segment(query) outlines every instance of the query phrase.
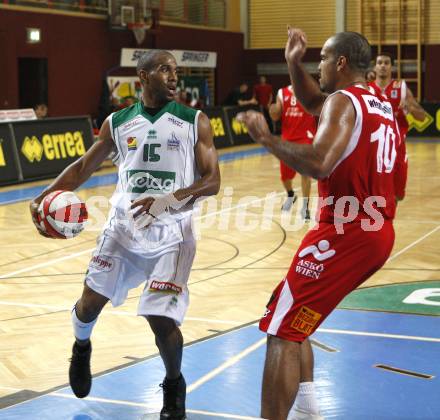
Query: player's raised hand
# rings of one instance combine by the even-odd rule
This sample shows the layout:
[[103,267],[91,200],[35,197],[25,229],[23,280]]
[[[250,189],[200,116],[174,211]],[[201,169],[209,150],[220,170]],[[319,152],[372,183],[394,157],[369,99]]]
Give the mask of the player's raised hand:
[[49,238],[54,239],[54,237],[50,236],[42,227],[40,223],[41,219],[38,210],[40,203],[35,200],[34,200],[32,201],[31,201],[29,206],[32,219],[33,222],[39,234],[45,237]]
[[270,140],[271,134],[268,126],[263,114],[259,112],[253,111],[248,111],[246,112],[242,112],[237,115],[237,120],[244,123],[246,126],[250,135],[255,142],[262,144]]
[[285,50],[285,57],[287,64],[289,64],[301,61],[306,51],[307,40],[305,34],[302,30],[288,26],[287,30],[288,36],[286,43]]

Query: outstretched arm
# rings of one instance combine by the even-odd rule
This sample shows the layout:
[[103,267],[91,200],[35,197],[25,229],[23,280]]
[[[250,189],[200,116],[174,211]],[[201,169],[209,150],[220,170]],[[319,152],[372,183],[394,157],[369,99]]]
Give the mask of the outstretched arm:
[[107,118],[101,128],[99,138],[84,155],[66,168],[45,190],[30,203],[30,208],[32,219],[38,230],[42,235],[43,233],[38,223],[37,218],[38,207],[40,203],[47,194],[56,190],[66,190],[73,191],[86,181],[108,156],[115,146],[111,135],[109,122]]
[[285,56],[291,81],[295,95],[307,112],[313,115],[320,115],[324,103],[327,95],[322,93],[317,82],[305,69],[302,63],[302,59],[306,51],[306,46],[307,40],[304,32],[299,29],[288,27],[288,37],[285,49]]
[[343,154],[349,142],[356,119],[354,108],[349,98],[341,94],[336,94],[329,98],[325,103],[316,135],[312,145],[297,144],[283,141],[278,137],[271,134],[262,114],[252,111],[241,113],[236,117],[247,125],[250,134],[253,139],[264,146],[274,155],[301,174],[319,179],[327,177]]
[[282,101],[279,97],[278,95],[277,95],[275,103],[270,105],[269,110],[269,112],[270,116],[273,121],[277,121],[281,118],[283,106],[282,105]]
[[405,101],[403,105],[406,108],[408,112],[412,114],[416,120],[423,121],[425,118],[425,111],[421,105],[417,102],[409,88],[407,88],[406,97]]

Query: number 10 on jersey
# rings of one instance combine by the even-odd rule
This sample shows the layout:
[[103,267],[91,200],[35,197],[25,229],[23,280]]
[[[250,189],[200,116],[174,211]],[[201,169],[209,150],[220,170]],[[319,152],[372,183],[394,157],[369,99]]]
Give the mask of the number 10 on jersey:
[[381,172],[390,173],[393,169],[396,157],[396,135],[392,127],[388,125],[381,124],[378,130],[372,133],[371,138],[372,143],[376,141],[378,142],[377,157],[377,170],[380,174]]

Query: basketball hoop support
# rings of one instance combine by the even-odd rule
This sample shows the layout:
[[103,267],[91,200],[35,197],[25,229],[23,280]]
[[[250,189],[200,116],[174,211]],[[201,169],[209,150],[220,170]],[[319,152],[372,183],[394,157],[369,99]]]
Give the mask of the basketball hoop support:
[[147,31],[154,35],[158,32],[159,18],[159,9],[155,9],[151,9],[151,14],[148,18],[144,15],[144,22],[138,22],[128,23],[127,26],[133,33],[135,38],[138,45],[141,45],[145,40]]
[[146,37],[146,33],[149,28],[145,23],[141,23],[137,22],[139,23],[128,23],[127,26],[133,33],[133,34],[138,45],[140,45],[144,42]]

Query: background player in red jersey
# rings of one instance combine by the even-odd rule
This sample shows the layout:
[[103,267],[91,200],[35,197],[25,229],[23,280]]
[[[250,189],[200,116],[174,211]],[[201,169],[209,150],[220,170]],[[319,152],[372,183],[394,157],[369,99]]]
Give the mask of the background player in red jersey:
[[269,114],[269,107],[272,102],[273,96],[273,89],[271,84],[267,83],[266,76],[262,75],[259,78],[259,83],[253,86],[253,97],[261,108],[264,115],[269,126],[272,132],[272,123]]
[[415,99],[411,91],[406,84],[405,80],[398,80],[392,79],[393,58],[388,53],[382,53],[376,57],[375,69],[376,75],[376,79],[368,84],[378,93],[382,95],[391,103],[399,128],[402,141],[401,145],[397,151],[395,178],[394,186],[395,190],[396,200],[400,201],[404,198],[407,179],[408,163],[405,141],[409,125],[405,115],[411,113],[416,120],[424,121],[425,115],[425,111]]
[[241,113],[238,118],[246,124],[251,137],[300,173],[317,178],[321,204],[318,226],[306,234],[295,256],[286,277],[275,290],[260,323],[260,329],[268,333],[267,349],[263,378],[261,417],[273,420],[286,419],[293,402],[292,419],[321,419],[316,402],[313,398],[313,355],[308,338],[344,297],[380,269],[389,257],[394,241],[393,219],[396,207],[393,183],[396,148],[401,141],[390,103],[369,91],[364,77],[371,58],[371,47],[362,35],[352,32],[339,33],[327,40],[322,49],[319,70],[319,85],[304,69],[302,61],[306,48],[306,36],[301,30],[289,28],[285,54],[295,94],[307,111],[321,117],[312,146],[286,142],[270,133],[262,115],[253,111]]
[[[315,119],[312,115],[308,114],[297,100],[291,85],[278,90],[276,103],[271,105],[270,110],[271,118],[275,121],[281,120],[281,138],[286,141],[295,142],[301,144],[311,144],[316,131],[316,124]],[[296,174],[296,171],[288,166],[280,159],[280,171],[282,183],[287,193],[287,198],[282,207],[282,211],[289,211],[296,199],[292,186],[292,181]],[[303,219],[310,220],[309,203],[311,184],[311,178],[302,174],[301,179],[303,202],[301,213]]]

